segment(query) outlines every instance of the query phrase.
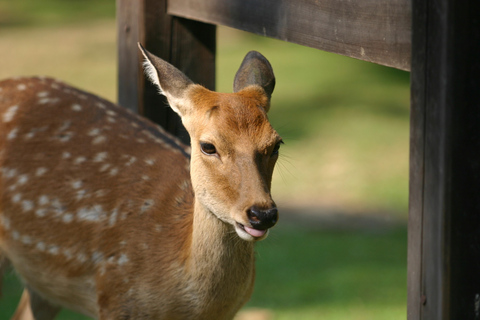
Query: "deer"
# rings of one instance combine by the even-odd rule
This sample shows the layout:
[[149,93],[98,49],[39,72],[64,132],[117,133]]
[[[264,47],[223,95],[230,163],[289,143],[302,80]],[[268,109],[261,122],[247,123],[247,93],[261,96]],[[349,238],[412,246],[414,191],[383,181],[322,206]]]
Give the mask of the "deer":
[[145,73],[179,116],[190,137],[191,145],[187,146],[159,126],[127,109],[49,77],[12,78],[0,82],[0,269],[13,268],[25,287],[13,319],[51,320],[63,307],[99,320],[128,319],[232,319],[252,294],[255,275],[255,243],[265,238],[278,219],[278,209],[271,195],[271,180],[282,139],[269,122],[267,115],[275,82],[273,70],[267,58],[253,50],[246,55],[234,78],[233,93],[218,93],[193,82],[177,68],[138,45],[144,59]]

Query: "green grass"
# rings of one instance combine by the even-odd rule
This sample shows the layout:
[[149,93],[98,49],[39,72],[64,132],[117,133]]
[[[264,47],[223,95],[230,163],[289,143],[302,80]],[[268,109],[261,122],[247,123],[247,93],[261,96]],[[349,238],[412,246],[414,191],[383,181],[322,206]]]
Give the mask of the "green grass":
[[[247,50],[259,50],[270,60],[276,74],[277,82],[269,115],[272,123],[285,140],[273,183],[273,195],[280,207],[309,208],[319,212],[334,210],[354,214],[373,212],[405,220],[407,210],[408,170],[409,74],[404,72],[300,46],[220,27],[218,34],[217,91],[230,92],[234,75]],[[406,319],[406,228],[384,230],[380,232],[351,231],[321,231],[290,226],[281,222],[269,238],[258,246],[256,290],[247,307],[270,309],[276,319]],[[0,78],[21,75],[43,74],[58,77],[74,85],[116,101],[116,30],[113,0],[68,1],[64,0],[0,0]],[[0,319],[7,319],[14,309],[21,290],[18,280],[11,274],[6,277],[4,297],[0,302]],[[85,319],[80,316],[64,311],[58,319]]]

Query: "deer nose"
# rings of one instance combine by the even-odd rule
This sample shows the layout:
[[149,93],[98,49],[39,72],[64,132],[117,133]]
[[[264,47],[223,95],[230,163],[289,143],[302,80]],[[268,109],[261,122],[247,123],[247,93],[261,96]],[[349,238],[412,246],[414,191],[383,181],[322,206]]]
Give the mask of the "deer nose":
[[264,230],[268,229],[272,227],[277,223],[278,219],[278,211],[276,207],[268,209],[261,209],[254,205],[247,210],[247,215],[251,224],[254,229],[260,230]]

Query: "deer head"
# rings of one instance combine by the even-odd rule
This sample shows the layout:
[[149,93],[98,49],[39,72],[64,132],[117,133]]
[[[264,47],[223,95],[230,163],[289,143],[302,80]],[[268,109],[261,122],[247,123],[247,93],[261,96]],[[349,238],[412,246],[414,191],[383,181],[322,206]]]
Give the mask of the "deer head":
[[270,100],[275,84],[275,79],[270,63],[260,53],[252,51],[247,54],[235,76],[234,85],[234,93],[219,93],[211,91],[193,82],[178,69],[139,46],[145,58],[145,70],[151,80],[166,97],[171,107],[180,117],[191,138],[191,179],[195,194],[196,208],[206,210],[234,229],[240,238],[249,241],[260,240],[267,236],[269,228],[275,225],[278,219],[278,212],[270,193],[272,175],[282,140],[268,121],[267,113],[270,108]]

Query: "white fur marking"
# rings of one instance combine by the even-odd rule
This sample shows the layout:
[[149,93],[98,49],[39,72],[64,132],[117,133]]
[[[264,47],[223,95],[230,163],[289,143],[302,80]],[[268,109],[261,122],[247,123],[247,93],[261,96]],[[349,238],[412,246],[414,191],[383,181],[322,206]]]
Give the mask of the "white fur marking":
[[41,195],[39,198],[38,202],[40,206],[43,206],[48,204],[49,202],[49,197],[46,195]]
[[8,122],[12,121],[18,109],[18,105],[14,105],[7,109],[5,113],[3,115],[3,122],[7,123]]
[[72,110],[78,112],[82,110],[82,106],[78,104],[73,104],[71,107]]
[[104,136],[99,136],[95,137],[92,141],[92,144],[98,144],[102,143],[106,141],[106,137]]
[[19,129],[17,128],[15,128],[11,130],[7,136],[7,139],[10,140],[14,139],[18,136],[17,135]]
[[43,167],[38,167],[40,168],[37,168],[35,175],[37,176],[41,176],[47,172],[48,171],[47,169]]
[[62,218],[62,221],[66,223],[71,223],[69,222],[73,221],[74,216],[72,215],[74,214],[69,213],[65,213]]
[[19,185],[23,185],[28,182],[29,179],[28,176],[29,175],[23,174],[19,176],[17,182]]
[[98,128],[94,128],[90,130],[87,134],[87,135],[92,136],[96,136],[100,133],[100,129]]
[[47,211],[47,210],[43,208],[39,208],[41,209],[37,209],[35,212],[35,215],[39,217],[44,217],[46,215]]
[[34,205],[32,201],[28,200],[23,200],[22,203],[22,207],[24,212],[31,211],[34,207]]
[[126,254],[121,254],[120,258],[118,260],[118,265],[122,266],[123,265],[128,262],[129,262],[129,260]]
[[82,156],[78,157],[77,157],[74,162],[76,164],[80,164],[86,161],[86,158]]
[[49,95],[49,92],[45,91],[41,91],[43,92],[39,92],[37,95],[37,97],[41,98],[45,97]]
[[12,200],[13,203],[18,203],[21,201],[22,195],[20,193],[16,193],[18,194],[13,195]]
[[36,245],[36,248],[41,251],[45,251],[46,247],[45,243],[40,241],[40,243],[39,241]]
[[105,160],[108,154],[106,153],[108,152],[100,152],[96,154],[93,160],[95,162],[101,162]]
[[77,213],[77,217],[79,220],[97,222],[102,221],[105,215],[102,209],[102,205],[94,205],[93,207],[87,208],[80,208]]

